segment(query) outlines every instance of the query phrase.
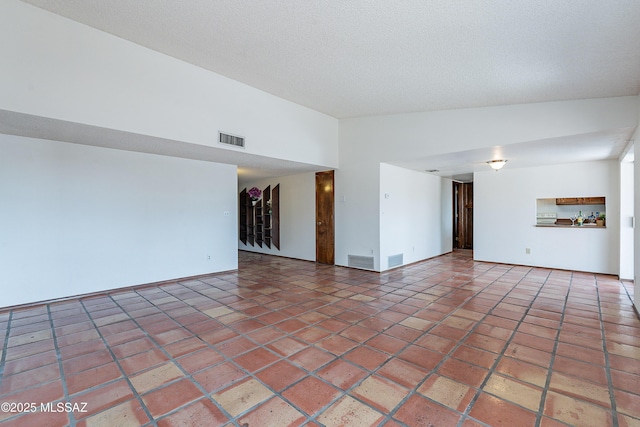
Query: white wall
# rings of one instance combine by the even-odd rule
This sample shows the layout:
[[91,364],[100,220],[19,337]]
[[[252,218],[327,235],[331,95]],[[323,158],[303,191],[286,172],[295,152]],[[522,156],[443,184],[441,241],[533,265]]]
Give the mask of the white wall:
[[4,59],[0,71],[0,109],[20,113],[196,144],[217,147],[217,132],[222,131],[246,137],[246,153],[334,168],[338,166],[338,123],[336,119],[277,97],[193,65],[178,60],[16,0],[3,0],[0,4],[0,38],[12,41],[0,44],[0,57]]
[[[600,161],[548,166],[533,168],[510,169],[506,167],[498,172],[491,171],[476,173],[474,177],[474,256],[477,260],[613,274],[618,274],[619,264],[619,161]],[[535,227],[536,217],[536,199],[541,198],[601,196],[606,196],[607,229],[584,228],[555,228]],[[531,248],[531,254],[525,254],[525,248]]]
[[620,163],[620,274],[620,278],[626,280],[633,280],[634,276],[634,247],[633,243],[634,235],[633,225],[634,207],[634,162],[624,161]]
[[0,135],[0,225],[0,261],[1,307],[214,272],[237,269],[237,174],[234,166],[56,142]]
[[381,244],[380,271],[388,270],[388,256],[403,254],[404,265],[443,254],[451,251],[451,232],[448,241],[442,238],[441,231],[447,227],[442,220],[452,221],[452,204],[445,201],[451,201],[451,181],[432,175],[387,164],[380,164],[380,240]]
[[238,243],[239,249],[253,252],[277,255],[312,261],[316,261],[315,230],[315,173],[302,174],[275,178],[246,183],[242,183],[238,191],[255,186],[263,190],[270,185],[272,190],[279,183],[280,201],[280,248],[262,246]]
[[[378,212],[380,205],[380,163],[392,163],[410,158],[418,159],[438,154],[561,137],[636,126],[638,121],[638,97],[619,97],[465,109],[414,113],[347,119],[341,120],[339,130],[339,149],[340,167],[336,174],[336,264],[347,265],[347,254],[375,256],[376,268],[380,268],[380,256],[388,251],[381,247],[380,235],[370,231],[382,228]],[[441,243],[445,248],[449,243],[452,224],[448,222],[440,229]],[[476,222],[474,226],[482,228],[484,224]],[[535,196],[532,211],[535,216]]]

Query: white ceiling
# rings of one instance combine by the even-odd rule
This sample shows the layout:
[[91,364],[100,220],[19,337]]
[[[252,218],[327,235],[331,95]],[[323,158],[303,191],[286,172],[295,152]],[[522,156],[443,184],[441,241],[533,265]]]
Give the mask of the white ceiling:
[[[640,94],[640,1],[632,0],[487,0],[483,1],[407,0],[300,1],[174,0],[137,1],[133,0],[22,0],[34,5],[204,68],[337,118],[473,107]],[[470,152],[458,159],[434,158],[413,166],[417,169],[441,169],[456,163],[474,164],[492,157],[485,152]],[[602,152],[628,138],[631,133],[622,136],[616,133],[601,136]],[[513,147],[516,154],[527,146]]]

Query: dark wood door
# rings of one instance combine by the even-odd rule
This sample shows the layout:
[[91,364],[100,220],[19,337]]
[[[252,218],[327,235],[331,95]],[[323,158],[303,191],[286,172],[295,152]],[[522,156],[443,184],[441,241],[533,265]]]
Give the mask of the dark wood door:
[[333,265],[335,261],[334,256],[334,178],[334,171],[316,172],[316,261],[320,263]]
[[459,249],[473,249],[473,183],[462,183],[454,182],[453,189],[453,212],[454,214],[453,223],[454,238],[453,247]]

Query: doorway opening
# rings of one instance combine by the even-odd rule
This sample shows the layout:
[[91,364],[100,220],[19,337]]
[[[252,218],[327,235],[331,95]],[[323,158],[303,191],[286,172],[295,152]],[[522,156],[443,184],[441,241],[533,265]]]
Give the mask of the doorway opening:
[[453,182],[453,249],[473,249],[473,183]]

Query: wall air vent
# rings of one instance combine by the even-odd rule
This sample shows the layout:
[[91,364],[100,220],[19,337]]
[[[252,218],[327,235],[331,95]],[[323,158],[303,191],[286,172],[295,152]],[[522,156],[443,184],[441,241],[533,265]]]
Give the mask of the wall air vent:
[[372,257],[352,255],[348,255],[348,266],[350,267],[363,269],[374,270],[374,258]]
[[220,143],[237,147],[244,148],[245,144],[245,140],[244,137],[237,136],[221,132],[219,132],[219,143]]
[[403,254],[401,253],[402,254],[393,255],[388,257],[388,267],[391,268],[403,265]]

